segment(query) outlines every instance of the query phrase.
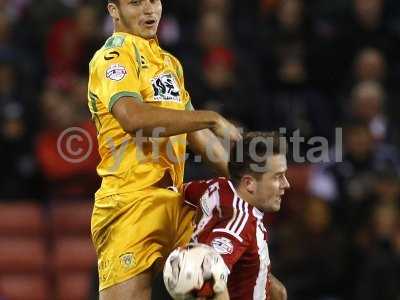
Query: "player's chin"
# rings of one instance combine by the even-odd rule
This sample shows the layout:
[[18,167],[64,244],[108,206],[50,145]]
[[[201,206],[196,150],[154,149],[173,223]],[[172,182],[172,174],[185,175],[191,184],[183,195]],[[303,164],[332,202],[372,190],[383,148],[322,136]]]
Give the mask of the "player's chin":
[[280,198],[274,203],[273,207],[273,211],[276,212],[280,210],[281,206],[281,200]]
[[156,37],[156,35],[157,31],[152,29],[144,29],[142,32],[142,37],[144,37],[146,39],[151,39]]

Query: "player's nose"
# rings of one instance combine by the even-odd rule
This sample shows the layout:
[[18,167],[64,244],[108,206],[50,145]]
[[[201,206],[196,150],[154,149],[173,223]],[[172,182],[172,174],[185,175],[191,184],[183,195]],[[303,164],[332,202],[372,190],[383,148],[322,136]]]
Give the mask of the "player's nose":
[[288,189],[290,188],[290,184],[286,176],[284,176],[284,178],[282,188],[284,189]]

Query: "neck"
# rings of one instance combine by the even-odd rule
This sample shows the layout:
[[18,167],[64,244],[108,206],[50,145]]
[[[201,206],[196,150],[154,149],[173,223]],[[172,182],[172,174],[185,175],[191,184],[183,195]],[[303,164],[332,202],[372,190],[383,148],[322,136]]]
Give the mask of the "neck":
[[128,30],[128,29],[123,26],[116,24],[115,24],[113,33],[114,31],[114,33],[117,32],[126,33],[134,35],[133,33]]
[[254,206],[253,197],[244,187],[240,185],[238,186],[234,186],[237,194],[238,194],[239,197],[249,204],[253,206]]

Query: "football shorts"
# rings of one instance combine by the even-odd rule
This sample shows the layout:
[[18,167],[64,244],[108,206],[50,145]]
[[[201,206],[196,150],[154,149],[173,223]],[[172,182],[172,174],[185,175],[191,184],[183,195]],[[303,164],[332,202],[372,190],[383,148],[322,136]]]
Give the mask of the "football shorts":
[[162,269],[164,261],[172,250],[189,242],[193,231],[193,219],[195,212],[183,203],[181,193],[163,188],[152,187],[128,194],[119,194],[97,199],[94,206],[91,223],[92,239],[97,253],[99,277],[99,291],[125,281],[153,267],[158,271]]

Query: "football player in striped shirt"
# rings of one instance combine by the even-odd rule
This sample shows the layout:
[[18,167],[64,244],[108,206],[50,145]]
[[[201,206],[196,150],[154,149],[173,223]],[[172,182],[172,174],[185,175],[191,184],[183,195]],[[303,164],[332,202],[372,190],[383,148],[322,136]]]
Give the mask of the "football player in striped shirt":
[[197,226],[192,238],[196,242],[207,244],[213,247],[223,258],[230,271],[228,282],[228,292],[223,299],[241,300],[286,299],[286,290],[282,283],[271,274],[270,269],[271,264],[268,249],[268,232],[264,217],[264,212],[275,212],[280,209],[282,197],[290,185],[286,177],[287,166],[286,155],[286,145],[276,133],[251,132],[245,135],[242,141],[238,143],[232,150],[229,164],[230,180],[223,178],[188,183],[185,187],[185,202],[198,210]]

